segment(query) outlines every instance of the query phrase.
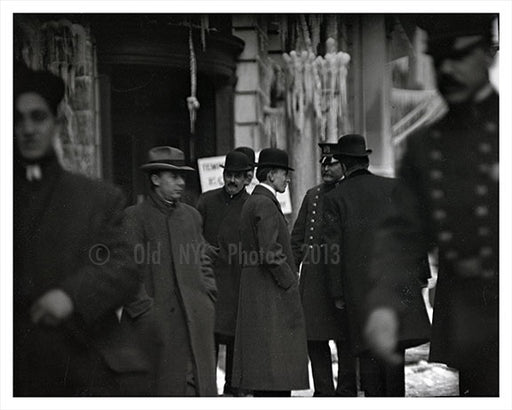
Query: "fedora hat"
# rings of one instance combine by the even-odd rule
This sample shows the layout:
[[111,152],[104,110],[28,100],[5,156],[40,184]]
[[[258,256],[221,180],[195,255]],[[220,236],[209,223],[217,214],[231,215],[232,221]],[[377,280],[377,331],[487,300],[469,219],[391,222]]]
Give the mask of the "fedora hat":
[[226,155],[225,164],[220,166],[226,171],[231,172],[242,172],[251,170],[253,167],[249,158],[243,153],[235,150],[230,152]]
[[346,156],[357,157],[363,157],[367,156],[372,153],[372,150],[366,148],[365,138],[361,135],[357,134],[348,134],[339,138],[334,156],[335,158],[342,155]]
[[258,168],[266,167],[275,168],[280,168],[293,171],[295,170],[289,166],[288,159],[288,155],[285,151],[275,148],[265,148],[260,152],[258,160]]
[[168,146],[158,146],[149,150],[148,155],[148,162],[140,167],[144,171],[164,170],[177,171],[195,171],[194,168],[185,165],[184,152],[176,148]]
[[255,153],[253,149],[249,147],[243,146],[242,147],[238,147],[233,151],[241,152],[247,156],[249,158],[251,166],[254,167],[257,165],[255,161]]

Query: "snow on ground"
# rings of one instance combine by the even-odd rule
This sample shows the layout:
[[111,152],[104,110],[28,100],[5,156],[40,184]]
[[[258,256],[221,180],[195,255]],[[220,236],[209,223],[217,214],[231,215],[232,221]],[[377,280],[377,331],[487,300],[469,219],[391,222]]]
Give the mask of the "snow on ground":
[[[406,350],[405,376],[406,390],[406,397],[425,397],[458,396],[458,373],[444,364],[427,362],[429,347],[428,343],[417,347]],[[221,346],[219,354],[220,358],[217,370],[217,383],[219,396],[222,394],[224,383],[224,369],[225,347]],[[310,383],[311,388],[309,390],[293,391],[291,396],[309,397],[313,396],[313,381],[311,371],[311,367],[309,367]],[[331,349],[333,353],[333,373],[336,383],[337,368],[335,344],[331,342]],[[364,396],[362,392],[358,396]]]

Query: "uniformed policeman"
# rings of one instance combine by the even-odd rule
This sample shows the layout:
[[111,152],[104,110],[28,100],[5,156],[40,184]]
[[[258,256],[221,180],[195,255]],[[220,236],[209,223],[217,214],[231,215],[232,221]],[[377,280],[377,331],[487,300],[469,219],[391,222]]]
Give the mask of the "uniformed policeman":
[[428,32],[428,52],[433,58],[439,91],[449,106],[449,111],[442,119],[410,138],[398,172],[409,189],[401,191],[396,197],[399,206],[397,214],[389,218],[379,235],[373,269],[386,269],[388,292],[376,291],[373,297],[374,310],[367,324],[367,334],[376,352],[389,361],[397,359],[391,352],[395,343],[394,332],[389,332],[398,326],[396,312],[386,301],[392,285],[397,290],[399,282],[407,280],[408,268],[418,253],[438,246],[439,254],[439,270],[434,309],[430,360],[445,363],[459,370],[460,395],[475,396],[497,396],[499,387],[498,300],[498,184],[498,95],[489,82],[489,69],[493,61],[494,52],[491,29],[496,16],[491,14],[422,15],[417,24]]
[[[340,256],[334,254],[329,256],[323,242],[322,228],[323,224],[323,207],[324,195],[335,187],[343,176],[342,168],[340,162],[333,157],[337,144],[327,143],[318,144],[322,150],[321,165],[322,183],[308,190],[303,201],[291,235],[291,242],[297,267],[302,263],[300,282],[300,290],[306,323],[306,327],[308,343],[308,354],[311,362],[315,391],[314,396],[357,396],[355,362],[347,339],[346,320],[343,315],[344,310],[336,310],[334,299],[329,291],[329,286],[325,270],[326,258]],[[336,341],[338,360],[338,385],[334,389],[329,339]]]

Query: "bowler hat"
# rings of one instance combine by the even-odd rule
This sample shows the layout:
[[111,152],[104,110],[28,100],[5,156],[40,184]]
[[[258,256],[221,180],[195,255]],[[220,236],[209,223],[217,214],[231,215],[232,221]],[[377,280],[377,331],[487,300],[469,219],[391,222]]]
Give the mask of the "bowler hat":
[[492,35],[492,24],[497,15],[492,13],[483,13],[479,14],[469,13],[461,14],[423,14],[417,17],[416,24],[428,33],[428,48],[427,53],[436,56],[449,56],[457,53],[461,53],[479,44],[491,45]]
[[258,160],[258,167],[261,168],[266,167],[275,168],[279,168],[294,171],[294,169],[289,166],[288,159],[288,155],[285,151],[275,148],[265,148],[260,152]]
[[148,162],[140,167],[144,171],[166,170],[175,171],[194,171],[194,169],[185,165],[184,152],[176,148],[168,146],[158,146],[149,150],[148,155]]
[[249,158],[241,152],[235,150],[230,152],[226,155],[225,164],[220,166],[226,171],[231,172],[242,172],[251,170],[253,168]]
[[372,153],[372,150],[366,148],[365,139],[362,135],[356,134],[348,134],[339,138],[337,145],[336,152],[333,156],[336,158],[341,155],[355,157],[365,157]]
[[249,158],[251,166],[253,167],[257,165],[255,162],[255,153],[253,149],[249,147],[243,146],[242,147],[238,147],[234,149],[236,150],[234,151],[241,152],[247,156]]

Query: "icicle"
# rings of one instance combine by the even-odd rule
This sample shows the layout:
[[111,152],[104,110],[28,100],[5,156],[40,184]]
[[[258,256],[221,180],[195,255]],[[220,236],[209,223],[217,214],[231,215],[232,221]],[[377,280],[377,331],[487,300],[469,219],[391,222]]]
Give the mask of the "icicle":
[[207,15],[201,15],[201,35],[202,51],[205,51],[206,47],[206,33],[209,29],[209,16]]
[[197,74],[196,59],[194,49],[192,33],[192,27],[190,24],[189,29],[189,45],[190,59],[191,91],[191,95],[187,99],[187,106],[189,111],[190,123],[190,130],[193,135],[195,133],[195,129],[196,113],[200,106],[199,102],[196,97],[197,79]]

